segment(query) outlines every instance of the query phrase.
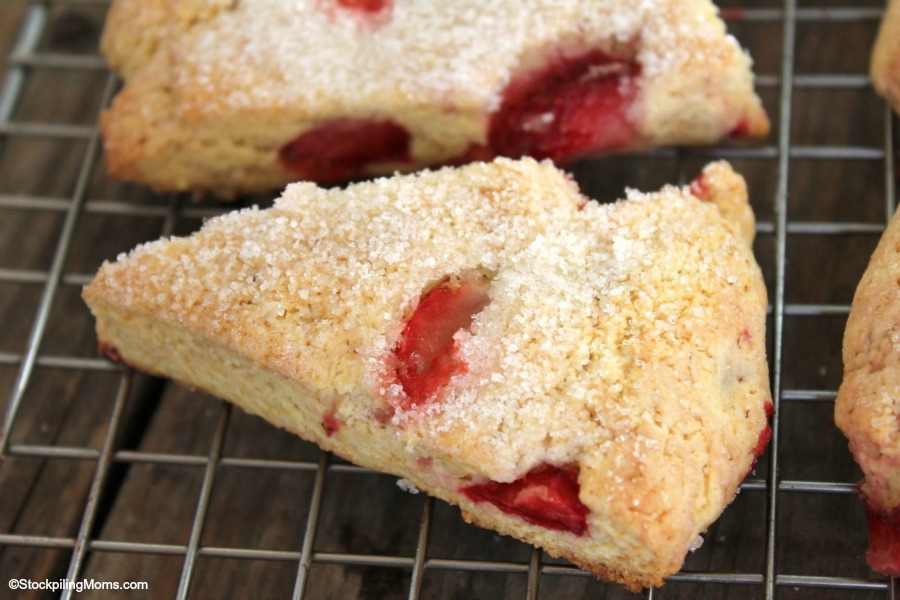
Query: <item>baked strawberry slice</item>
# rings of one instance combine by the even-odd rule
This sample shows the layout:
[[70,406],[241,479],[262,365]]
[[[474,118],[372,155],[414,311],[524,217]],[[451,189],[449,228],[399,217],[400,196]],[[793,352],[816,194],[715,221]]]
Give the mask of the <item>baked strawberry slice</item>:
[[870,567],[877,572],[896,577],[900,577],[900,507],[890,511],[879,510],[868,499],[864,499],[869,532],[869,548],[867,554],[867,560]]
[[324,431],[328,437],[331,437],[340,431],[341,425],[340,421],[333,411],[323,414],[320,422]]
[[766,413],[767,421],[766,425],[759,435],[756,446],[753,451],[754,458],[754,462],[760,458],[765,451],[772,437],[773,432],[769,422],[774,414],[774,404],[771,402],[766,402],[764,408]]
[[561,57],[542,68],[514,80],[505,91],[500,109],[493,116],[489,125],[488,146],[497,154],[516,158],[527,155],[542,159],[547,158],[563,163],[588,154],[616,151],[634,145],[637,134],[628,114],[637,93],[638,64],[612,56],[597,49],[575,57]]
[[388,0],[337,0],[338,5],[346,9],[354,10],[369,13],[377,13],[390,7],[392,3]]
[[283,165],[301,178],[321,184],[341,183],[362,176],[367,165],[378,162],[405,162],[409,160],[411,136],[405,128],[389,120],[337,120],[315,127],[279,148],[279,157]]
[[460,330],[468,330],[475,314],[481,311],[490,301],[486,285],[480,282],[463,281],[445,283],[435,288],[423,297],[405,326],[395,351],[399,363],[395,374],[408,399],[401,408],[409,408],[429,401],[455,375],[467,372],[467,366],[460,356],[455,336]]
[[580,536],[587,531],[586,517],[590,510],[579,500],[578,469],[564,468],[548,465],[542,465],[530,471],[523,477],[515,481],[507,483],[489,481],[462,487],[461,491],[466,497],[476,502],[489,502],[504,512],[522,518],[530,523],[549,529],[567,531]]

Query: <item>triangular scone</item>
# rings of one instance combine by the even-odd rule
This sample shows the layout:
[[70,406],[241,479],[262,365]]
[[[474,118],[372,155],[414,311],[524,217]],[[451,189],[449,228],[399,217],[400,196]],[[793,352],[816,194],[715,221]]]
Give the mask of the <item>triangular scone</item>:
[[759,137],[769,132],[769,121],[754,90],[750,59],[726,29],[710,0],[453,0],[371,0],[365,3],[346,0],[114,0],[101,46],[110,65],[122,74],[126,85],[101,120],[109,171],[112,177],[146,183],[160,190],[233,193],[279,190],[291,181],[310,180],[323,184],[500,156],[549,158],[561,165],[580,156],[670,145],[711,143],[729,137]]
[[896,112],[900,113],[900,0],[888,0],[880,26],[878,35],[874,44],[870,61],[870,76],[873,86],[879,94],[889,101]]
[[104,266],[83,293],[96,318],[101,349],[111,358],[209,391],[354,462],[404,478],[429,493],[461,507],[467,520],[546,548],[599,576],[634,588],[659,585],[682,565],[686,553],[731,500],[768,440],[767,412],[771,407],[765,350],[766,291],[750,247],[754,226],[743,180],[725,163],[712,164],[689,188],[667,187],[657,193],[628,192],[628,199],[606,206],[583,198],[574,182],[548,162],[501,160],[356,184],[345,190],[325,190],[308,183],[290,185],[271,210],[247,209],[210,220],[192,237],[152,242]]
[[860,487],[867,513],[870,535],[868,561],[873,570],[900,577],[900,426],[900,290],[900,212],[892,218],[875,251],[854,295],[843,341],[844,376],[835,403],[835,421],[849,440],[851,452],[866,476]]

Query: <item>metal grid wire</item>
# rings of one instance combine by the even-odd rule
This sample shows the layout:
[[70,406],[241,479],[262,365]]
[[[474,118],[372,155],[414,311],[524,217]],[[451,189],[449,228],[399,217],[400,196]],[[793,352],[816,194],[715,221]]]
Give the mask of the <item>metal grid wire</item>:
[[[838,54],[870,45],[883,9],[879,1],[858,5],[722,2],[723,15],[741,40],[762,39],[749,49],[757,60],[758,85],[775,126],[765,143],[651,153],[576,166],[575,175],[589,193],[608,193],[596,180],[610,178],[610,186],[658,187],[657,177],[689,179],[698,164],[720,156],[747,171],[759,220],[757,250],[770,290],[769,350],[775,408],[772,445],[734,503],[707,536],[707,543],[665,587],[635,595],[596,581],[563,561],[467,525],[442,502],[398,492],[391,478],[349,465],[213,400],[109,363],[95,355],[91,319],[77,295],[101,261],[147,239],[193,231],[203,219],[235,206],[168,196],[104,180],[97,117],[118,86],[96,50],[105,4],[104,0],[14,1],[0,8],[0,47],[8,52],[0,90],[0,237],[0,308],[9,316],[0,323],[0,404],[0,597],[10,578],[146,580],[150,590],[123,597],[450,598],[454,597],[755,598],[896,598],[895,584],[865,567],[865,526],[854,485],[859,475],[837,430],[828,424],[839,376],[839,342],[853,287],[896,204],[896,124],[886,103],[874,97],[861,59],[847,67],[814,69],[798,59],[807,46],[839,30],[851,40]],[[832,171],[857,174],[858,195],[822,212],[805,212],[805,198],[829,194],[816,177]],[[868,122],[838,141],[803,133],[807,119],[817,132],[854,118],[827,102],[846,94],[865,107]],[[837,293],[807,294],[802,272],[846,272]]]

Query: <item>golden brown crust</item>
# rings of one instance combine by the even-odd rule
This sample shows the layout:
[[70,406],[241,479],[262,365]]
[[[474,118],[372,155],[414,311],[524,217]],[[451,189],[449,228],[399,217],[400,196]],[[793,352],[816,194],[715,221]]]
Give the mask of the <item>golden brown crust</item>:
[[169,13],[167,4],[159,2],[115,2],[110,5],[101,41],[101,51],[113,69],[117,71],[125,78],[130,78],[133,73],[148,63],[151,56],[157,53],[160,40],[165,37],[164,27]]
[[876,91],[891,103],[895,111],[900,112],[900,0],[888,0],[877,38],[872,51],[870,70],[871,79]]
[[835,420],[850,442],[850,447],[866,478],[861,489],[873,506],[886,512],[900,506],[900,429],[897,425],[900,414],[900,212],[892,218],[875,251],[855,293],[846,327],[843,347],[844,377],[836,399]]
[[[633,588],[656,585],[680,567],[689,548],[729,502],[754,462],[770,399],[765,353],[766,291],[744,232],[753,229],[743,181],[723,162],[704,170],[706,196],[700,200],[686,188],[667,187],[656,193],[629,192],[629,199],[608,206],[585,201],[574,182],[547,162],[501,160],[326,190],[307,184],[292,185],[270,210],[249,209],[213,219],[191,237],[153,242],[102,267],[83,295],[97,319],[98,338],[127,363],[200,387],[354,462],[406,478],[422,490],[462,507],[467,519],[547,549],[598,575]],[[397,382],[395,349],[406,321],[424,292],[449,277],[484,276],[491,302],[474,316],[471,328],[453,338],[466,368],[441,388],[439,399],[421,406],[404,404],[406,392]],[[574,466],[578,473],[578,498],[588,509],[585,535],[547,528],[467,497],[461,487],[471,482],[515,482],[540,465]]]

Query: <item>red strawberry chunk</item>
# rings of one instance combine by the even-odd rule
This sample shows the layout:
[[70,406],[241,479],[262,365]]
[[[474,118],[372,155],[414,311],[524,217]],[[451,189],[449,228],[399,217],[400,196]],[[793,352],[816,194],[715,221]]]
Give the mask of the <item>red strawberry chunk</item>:
[[727,137],[732,139],[741,138],[745,138],[750,136],[751,132],[750,124],[747,118],[742,118],[734,128],[728,133]]
[[98,350],[100,354],[109,360],[118,363],[124,363],[123,358],[118,348],[111,344],[104,342],[100,342]]
[[341,424],[336,415],[332,412],[329,412],[322,415],[321,424],[327,436],[330,437],[337,433],[340,430]]
[[[772,427],[767,423],[764,429],[761,431],[755,448],[753,454],[757,459],[762,455],[772,438]],[[771,402],[766,402],[764,409],[765,408],[767,419],[771,419],[774,414],[774,404]]]
[[393,0],[318,0],[319,7],[330,19],[341,19],[347,16],[354,18],[359,26],[376,28],[384,25],[390,21],[393,5]]
[[339,5],[347,9],[370,13],[375,13],[390,7],[391,4],[389,0],[337,0]]
[[753,472],[759,459],[765,451],[772,437],[773,433],[770,421],[775,412],[773,402],[767,401],[764,407],[766,414],[767,422],[764,428],[760,431],[756,445],[751,452],[753,459],[749,468],[744,477],[745,479],[750,476]]
[[301,178],[321,184],[331,184],[343,182],[362,175],[365,166],[377,162],[408,162],[411,137],[408,131],[394,122],[385,120],[336,120],[311,129],[280,148],[279,157],[283,164]]
[[627,115],[637,93],[636,78],[640,69],[635,63],[613,57],[602,51],[595,50],[573,58],[560,58],[541,69],[513,81],[506,89],[501,107],[491,120],[488,136],[489,146],[498,154],[513,157],[526,155],[566,162],[587,154],[619,150],[634,144],[637,132]]
[[468,330],[475,314],[481,311],[490,301],[485,287],[479,283],[464,282],[457,284],[446,283],[434,289],[422,298],[410,319],[406,324],[395,352],[399,362],[397,377],[407,397],[407,401],[401,408],[407,408],[427,402],[455,375],[467,372],[467,366],[459,355],[455,334],[461,330]]
[[708,181],[704,174],[701,174],[691,182],[689,186],[690,192],[700,200],[705,201],[711,201],[712,197],[711,195],[712,191]]
[[507,514],[518,516],[531,523],[549,529],[567,531],[580,536],[587,531],[586,517],[590,510],[579,500],[578,470],[573,468],[562,468],[550,465],[543,465],[533,469],[523,477],[510,483],[490,481],[463,487],[461,491],[466,497],[476,502],[489,502]]
[[876,508],[869,500],[864,498],[869,531],[869,547],[867,555],[868,564],[874,571],[896,577],[900,577],[900,507],[890,511],[886,511]]

